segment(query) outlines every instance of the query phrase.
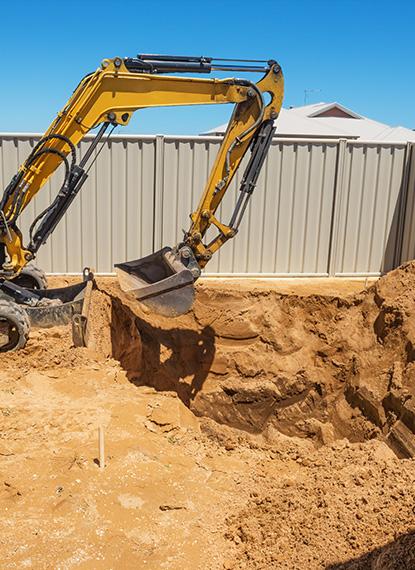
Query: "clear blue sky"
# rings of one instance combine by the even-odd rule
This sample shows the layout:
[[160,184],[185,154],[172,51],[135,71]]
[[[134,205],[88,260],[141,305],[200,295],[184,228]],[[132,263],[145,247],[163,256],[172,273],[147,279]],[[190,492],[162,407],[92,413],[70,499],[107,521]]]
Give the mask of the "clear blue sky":
[[[286,81],[285,106],[304,104],[304,89],[321,89],[309,95],[309,102],[335,100],[371,118],[390,124],[415,128],[414,26],[415,3],[410,0],[310,1],[247,0],[165,1],[117,0],[37,0],[3,0],[1,4],[2,74],[0,131],[43,132],[63,105],[82,76],[98,67],[104,57],[133,56],[140,52],[246,58],[276,58],[282,65]],[[230,108],[226,106],[191,108],[155,109],[138,112],[124,132],[194,134],[207,130],[227,120]]]

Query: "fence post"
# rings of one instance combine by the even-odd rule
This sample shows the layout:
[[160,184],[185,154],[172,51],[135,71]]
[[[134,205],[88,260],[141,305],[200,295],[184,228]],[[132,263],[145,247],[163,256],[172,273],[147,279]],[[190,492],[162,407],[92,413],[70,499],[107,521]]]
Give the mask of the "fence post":
[[163,198],[164,176],[164,135],[156,135],[155,140],[154,176],[154,186],[153,209],[153,251],[159,250],[162,246],[163,222]]
[[333,197],[332,220],[331,218],[330,238],[328,258],[328,274],[331,278],[335,276],[337,267],[339,243],[339,235],[340,215],[342,207],[344,188],[344,183],[345,167],[347,143],[347,139],[339,139],[338,146],[338,150]]
[[394,267],[398,266],[402,263],[414,257],[413,237],[414,233],[415,211],[414,213],[415,203],[414,191],[409,191],[413,187],[415,182],[415,160],[414,143],[407,142],[404,166],[404,170],[402,180],[402,188],[400,200],[396,245],[394,257]]

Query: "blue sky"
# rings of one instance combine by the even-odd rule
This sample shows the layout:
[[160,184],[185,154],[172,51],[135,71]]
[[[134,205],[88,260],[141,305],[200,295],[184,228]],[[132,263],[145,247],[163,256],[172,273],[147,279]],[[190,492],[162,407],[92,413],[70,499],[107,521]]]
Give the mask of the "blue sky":
[[[368,117],[390,124],[415,128],[414,25],[415,3],[411,1],[331,0],[303,1],[253,0],[193,1],[72,0],[2,1],[0,27],[3,48],[0,131],[43,132],[66,101],[82,76],[98,67],[104,57],[133,56],[140,52],[244,58],[276,58],[283,67],[286,83],[285,106],[304,104],[304,89],[322,90],[308,95],[309,102],[337,101]],[[137,112],[127,128],[118,127],[118,132],[143,133],[198,134],[226,121],[231,106],[210,107],[154,109]]]

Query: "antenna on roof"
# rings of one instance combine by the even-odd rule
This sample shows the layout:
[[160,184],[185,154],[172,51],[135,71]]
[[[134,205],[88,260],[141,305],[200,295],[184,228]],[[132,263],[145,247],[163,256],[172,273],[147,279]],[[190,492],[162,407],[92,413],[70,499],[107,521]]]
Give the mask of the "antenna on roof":
[[304,89],[304,105],[306,105],[308,101],[308,95],[312,93],[317,93],[323,91],[320,89]]

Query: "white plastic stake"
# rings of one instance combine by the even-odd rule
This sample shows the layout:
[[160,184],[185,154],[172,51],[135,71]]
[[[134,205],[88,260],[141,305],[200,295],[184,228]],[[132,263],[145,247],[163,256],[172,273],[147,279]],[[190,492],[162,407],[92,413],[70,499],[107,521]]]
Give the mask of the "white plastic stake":
[[103,426],[99,426],[99,465],[101,470],[103,470],[105,466],[105,461],[104,434],[104,430]]

